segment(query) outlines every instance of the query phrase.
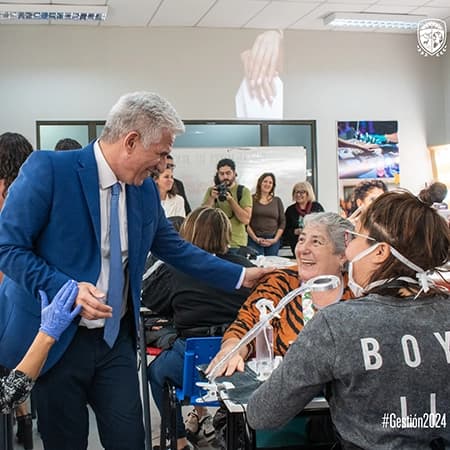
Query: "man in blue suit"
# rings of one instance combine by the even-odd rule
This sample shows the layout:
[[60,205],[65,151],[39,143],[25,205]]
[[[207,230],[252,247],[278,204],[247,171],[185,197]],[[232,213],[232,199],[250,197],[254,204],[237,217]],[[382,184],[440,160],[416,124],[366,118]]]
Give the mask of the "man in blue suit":
[[[250,287],[265,271],[261,269],[245,269],[218,259],[180,239],[167,220],[161,207],[158,191],[150,177],[152,170],[164,168],[176,134],[184,132],[184,125],[171,105],[157,94],[141,92],[124,95],[112,108],[100,139],[82,150],[62,152],[35,151],[24,164],[16,181],[11,187],[0,217],[0,268],[6,276],[0,287],[0,364],[13,368],[23,355],[38,330],[40,319],[39,289],[45,291],[51,299],[68,279],[78,280],[79,292],[75,304],[83,306],[79,320],[70,326],[52,350],[37,385],[38,410],[41,434],[46,450],[83,450],[87,448],[88,424],[87,402],[91,405],[96,415],[102,445],[108,450],[140,450],[144,448],[144,435],[136,366],[135,343],[139,312],[141,279],[147,254],[149,250],[162,260],[191,275],[225,289],[231,290],[243,284]],[[113,228],[117,228],[119,271],[119,277],[109,275],[113,272]],[[112,284],[116,284],[120,278],[119,306],[111,307]],[[113,208],[117,209],[118,224],[113,225]],[[115,323],[118,327],[112,336],[108,331]],[[113,207],[112,196],[119,199]]]

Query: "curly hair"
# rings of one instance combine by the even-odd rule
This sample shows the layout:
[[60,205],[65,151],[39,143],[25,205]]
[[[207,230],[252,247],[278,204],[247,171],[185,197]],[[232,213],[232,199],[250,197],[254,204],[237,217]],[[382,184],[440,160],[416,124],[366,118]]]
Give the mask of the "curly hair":
[[33,149],[31,144],[23,135],[16,133],[6,132],[0,136],[0,180],[4,180],[4,188],[3,197],[5,198],[9,187],[17,176],[20,168],[29,155],[32,153]]
[[366,180],[362,181],[356,185],[353,191],[352,198],[352,206],[350,212],[350,214],[354,212],[358,207],[357,200],[363,201],[369,194],[373,189],[379,189],[386,193],[388,189],[386,185],[382,180],[376,179]]

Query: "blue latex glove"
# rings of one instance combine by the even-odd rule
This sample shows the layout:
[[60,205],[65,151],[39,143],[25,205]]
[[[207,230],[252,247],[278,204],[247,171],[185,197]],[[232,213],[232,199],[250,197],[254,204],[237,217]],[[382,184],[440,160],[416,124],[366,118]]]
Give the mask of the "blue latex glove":
[[41,299],[41,324],[40,331],[57,340],[83,308],[79,305],[71,311],[71,309],[78,293],[78,284],[73,280],[68,280],[62,287],[55,296],[52,302],[49,304],[47,296],[45,292],[40,290],[39,292]]

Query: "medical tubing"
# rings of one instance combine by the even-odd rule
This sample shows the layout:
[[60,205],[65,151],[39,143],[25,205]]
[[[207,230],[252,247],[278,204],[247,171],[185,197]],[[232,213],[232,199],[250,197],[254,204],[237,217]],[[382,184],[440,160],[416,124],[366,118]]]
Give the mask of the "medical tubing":
[[212,369],[207,378],[212,382],[216,379],[217,375],[216,374],[231,358],[237,354],[242,347],[252,341],[258,335],[268,322],[278,315],[279,312],[294,298],[310,288],[309,286],[305,285],[291,291],[284,297],[281,300],[275,308],[260,321],[251,328],[231,350],[231,351],[224,356]]

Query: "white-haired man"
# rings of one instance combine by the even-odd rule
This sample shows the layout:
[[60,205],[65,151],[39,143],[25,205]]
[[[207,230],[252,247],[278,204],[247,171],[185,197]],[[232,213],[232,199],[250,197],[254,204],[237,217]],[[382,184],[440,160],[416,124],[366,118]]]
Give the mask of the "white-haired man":
[[34,152],[28,159],[15,183],[11,186],[0,220],[0,268],[6,276],[0,287],[0,364],[13,368],[24,354],[39,326],[40,307],[37,298],[40,289],[52,297],[70,277],[77,281],[79,291],[75,304],[82,307],[80,320],[74,321],[51,351],[42,375],[36,385],[41,436],[46,450],[82,450],[88,447],[88,415],[86,404],[90,404],[95,412],[101,443],[108,450],[140,450],[144,448],[144,435],[136,367],[135,341],[139,312],[141,279],[148,250],[160,258],[187,273],[226,289],[232,289],[240,284],[251,285],[263,272],[226,263],[183,241],[166,219],[160,203],[158,191],[150,176],[153,171],[164,167],[176,135],[184,131],[184,126],[174,108],[156,93],[138,92],[122,96],[111,110],[100,139],[80,151],[68,152]]

